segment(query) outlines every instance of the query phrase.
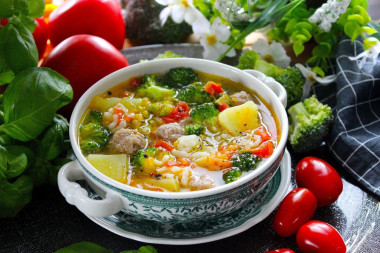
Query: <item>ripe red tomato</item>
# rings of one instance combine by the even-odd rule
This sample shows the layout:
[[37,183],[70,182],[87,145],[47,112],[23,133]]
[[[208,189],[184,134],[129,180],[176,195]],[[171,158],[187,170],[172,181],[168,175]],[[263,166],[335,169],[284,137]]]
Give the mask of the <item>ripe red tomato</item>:
[[49,34],[49,38],[54,46],[58,45],[63,40],[73,35],[80,34],[89,34],[98,36],[106,40],[120,50],[123,46],[125,35],[125,27],[121,11],[121,6],[117,0],[66,0],[50,14],[48,28]]
[[343,239],[337,230],[330,225],[324,222],[320,221],[313,220],[305,224],[301,227],[297,233],[296,238],[297,244],[301,251],[307,253],[342,253],[346,252],[346,247],[345,243]]
[[37,25],[33,33],[33,35],[38,52],[39,56],[39,59],[41,59],[46,49],[48,37],[47,25],[43,18],[36,18],[35,21]]
[[129,65],[123,54],[108,42],[101,38],[96,36],[83,34],[81,35],[75,35],[66,39],[53,49],[43,62],[41,67],[48,67],[58,72],[69,80],[74,92],[74,96],[73,100],[69,105],[64,107],[66,110],[62,113],[66,116],[69,116],[75,104],[82,94],[93,84],[105,76],[117,70]]
[[281,203],[278,209],[275,214],[273,222],[274,230],[277,234],[283,237],[287,237],[295,234],[301,226],[312,218],[314,214],[317,207],[317,200],[311,191],[305,188],[297,188],[288,193],[288,194]]
[[310,190],[314,194],[318,201],[318,206],[320,207],[325,206],[331,204],[337,200],[343,189],[343,184],[341,179],[339,175],[333,167],[325,161],[321,159],[314,157],[306,157],[297,164],[296,169],[296,178],[297,186],[306,188]]
[[294,253],[294,251],[289,249],[283,248],[282,249],[278,249],[265,252],[266,253]]

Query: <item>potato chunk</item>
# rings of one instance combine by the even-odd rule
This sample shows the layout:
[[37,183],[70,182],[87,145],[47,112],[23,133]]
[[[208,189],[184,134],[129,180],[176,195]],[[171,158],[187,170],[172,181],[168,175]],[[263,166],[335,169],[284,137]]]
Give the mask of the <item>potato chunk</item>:
[[87,159],[91,165],[92,165],[98,170],[105,175],[117,181],[124,183],[126,183],[128,166],[128,158],[126,154],[107,155],[99,154],[91,154],[87,156]]
[[253,101],[249,101],[237,106],[228,108],[223,111],[218,115],[218,119],[221,126],[234,135],[238,135],[240,132],[244,132],[250,130],[256,129],[259,125],[258,110],[257,105]]
[[178,180],[174,178],[162,178],[160,179],[145,179],[145,183],[151,186],[156,187],[164,188],[165,189],[172,192],[179,192],[180,188],[180,185]]

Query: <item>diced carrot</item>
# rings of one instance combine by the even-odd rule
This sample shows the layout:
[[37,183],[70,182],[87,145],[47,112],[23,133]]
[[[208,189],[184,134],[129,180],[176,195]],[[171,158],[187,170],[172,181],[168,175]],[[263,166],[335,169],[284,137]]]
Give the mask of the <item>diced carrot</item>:
[[171,151],[175,148],[167,142],[165,141],[159,140],[161,141],[156,142],[154,146],[157,147],[155,148],[161,147],[166,150],[170,152]]
[[262,140],[262,142],[263,142],[267,141],[271,139],[271,137],[267,130],[264,126],[262,126],[258,127],[256,130],[255,129],[253,133],[257,135],[260,135]]
[[274,148],[274,143],[271,141],[265,141],[267,142],[263,142],[257,149],[252,150],[252,153],[260,157],[261,158],[266,158],[272,155]]
[[221,103],[223,104],[219,105],[218,110],[221,112],[230,107],[227,103]]
[[222,93],[224,92],[223,88],[222,88],[220,83],[216,83],[212,81],[209,81],[205,84],[204,89],[205,91],[211,95]]

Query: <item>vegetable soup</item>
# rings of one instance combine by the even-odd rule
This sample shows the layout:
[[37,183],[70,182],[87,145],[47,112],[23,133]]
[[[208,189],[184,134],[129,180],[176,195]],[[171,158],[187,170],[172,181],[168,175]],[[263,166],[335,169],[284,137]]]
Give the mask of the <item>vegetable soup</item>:
[[279,125],[277,118],[268,104],[253,91],[247,89],[241,84],[225,78],[200,72],[187,68],[175,68],[163,74],[150,74],[132,78],[102,94],[94,97],[84,115],[78,130],[78,141],[83,154],[94,167],[107,176],[128,185],[154,191],[193,191],[207,189],[232,182],[253,170],[264,160],[271,156],[280,138]]

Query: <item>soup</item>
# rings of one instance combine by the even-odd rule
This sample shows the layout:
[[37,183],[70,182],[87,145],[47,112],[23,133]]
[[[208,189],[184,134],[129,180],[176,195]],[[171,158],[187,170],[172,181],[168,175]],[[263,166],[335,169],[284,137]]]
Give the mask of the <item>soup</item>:
[[107,176],[122,183],[147,190],[176,192],[204,190],[233,182],[253,170],[273,153],[280,138],[278,121],[271,108],[254,91],[248,90],[241,84],[225,78],[192,70],[188,68],[175,68],[163,74],[150,74],[132,78],[102,94],[95,96],[83,116],[78,129],[78,141],[82,152],[86,158],[94,167]]

